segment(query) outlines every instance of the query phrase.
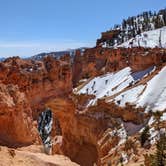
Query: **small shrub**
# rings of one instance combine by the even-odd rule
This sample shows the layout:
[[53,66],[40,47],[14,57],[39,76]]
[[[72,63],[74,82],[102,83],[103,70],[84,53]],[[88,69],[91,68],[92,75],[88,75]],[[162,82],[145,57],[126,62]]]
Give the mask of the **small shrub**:
[[9,152],[10,155],[14,158],[14,157],[16,154],[14,149],[10,149]]

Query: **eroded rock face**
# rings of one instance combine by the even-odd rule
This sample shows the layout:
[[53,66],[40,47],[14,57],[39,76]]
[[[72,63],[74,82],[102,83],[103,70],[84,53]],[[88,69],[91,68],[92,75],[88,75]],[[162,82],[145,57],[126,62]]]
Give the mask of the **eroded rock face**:
[[[108,154],[110,149],[115,147],[121,139],[120,136],[113,138],[109,136],[109,133],[119,129],[121,123],[133,123],[135,125],[141,125],[147,117],[143,114],[141,109],[135,109],[129,105],[122,109],[115,105],[108,104],[102,101],[99,101],[96,106],[88,108],[86,106],[90,98],[94,96],[88,96],[83,100],[77,96],[74,97],[71,95],[72,91],[72,80],[75,86],[81,78],[88,78],[108,72],[116,71],[130,65],[134,71],[139,71],[154,65],[159,65],[165,61],[165,50],[155,49],[134,48],[132,49],[122,49],[122,48],[114,50],[106,48],[96,47],[98,48],[86,49],[83,55],[77,50],[72,68],[71,66],[69,57],[65,56],[58,61],[51,57],[47,57],[42,61],[23,60],[19,58],[10,58],[0,64],[0,104],[1,108],[0,113],[0,143],[4,145],[13,146],[19,146],[31,144],[35,142],[38,139],[37,132],[34,128],[33,121],[37,119],[40,112],[48,106],[53,112],[53,118],[58,120],[60,124],[62,138],[62,144],[55,150],[57,154],[59,150],[74,161],[84,166],[90,166],[96,163],[100,164],[102,158]],[[56,131],[55,124],[53,124],[53,130],[52,137],[56,136]]]
[[87,49],[85,50],[83,55],[82,56],[78,50],[76,53],[76,55],[74,59],[73,68],[73,82],[74,86],[76,86],[79,80],[82,79],[86,78],[90,78],[94,76],[104,74],[108,72],[110,72],[117,71],[126,67],[129,66],[134,70],[132,71],[139,71],[144,70],[150,67],[155,65],[159,65],[166,61],[166,50],[157,48],[152,49],[148,48],[127,48],[129,49],[122,48],[114,49],[98,47]]
[[66,99],[62,98],[64,99],[56,99],[48,103],[47,106],[50,107],[53,112],[53,116],[58,118],[61,126],[62,134],[63,139],[61,148],[64,154],[68,156],[74,161],[75,161],[80,164],[83,165],[89,166],[96,162],[97,162],[97,153],[96,144],[95,146],[96,140],[97,130],[101,129],[97,129],[99,121],[95,123],[91,123],[91,118],[85,117],[81,117],[78,115],[76,113],[75,105],[71,99]]
[[28,102],[24,94],[25,93],[20,92],[18,86],[14,85],[5,85],[1,83],[0,86],[0,108],[1,106],[0,113],[0,144],[2,145],[6,145],[14,147],[19,146],[28,145],[33,143],[37,137],[37,131],[34,126],[33,124],[32,111]]
[[[0,104],[1,108],[0,113],[0,140],[1,144],[11,146],[20,146],[34,143],[35,140],[38,139],[36,127],[37,129],[37,124],[33,125],[33,121],[37,119],[39,114],[45,107],[45,103],[48,99],[57,97],[58,96],[64,96],[71,92],[72,88],[72,77],[70,64],[64,60],[56,60],[50,57],[45,58],[43,62],[28,60],[23,60],[17,57],[14,58],[10,58],[0,63]],[[34,129],[35,126],[35,131],[33,131]]]
[[96,45],[98,46],[103,45],[104,42],[111,42],[109,41],[113,42],[114,41],[114,37],[115,38],[119,35],[120,31],[121,30],[110,30],[112,31],[102,32],[101,34],[101,38],[99,39],[97,39]]
[[143,124],[146,119],[146,116],[142,115],[140,110],[135,110],[130,106],[123,108],[118,108],[118,106],[105,103],[104,101],[100,101],[97,106],[86,108],[79,109],[76,104],[76,99],[66,99],[55,99],[48,102],[46,106],[50,107],[53,112],[53,116],[59,119],[62,132],[62,138],[63,136],[62,144],[61,148],[64,154],[68,156],[74,161],[84,166],[91,166],[95,163],[100,165],[101,159],[108,154],[109,150],[117,145],[122,138],[116,133],[116,137],[107,137],[101,141],[99,140],[104,136],[106,131],[109,129],[109,133],[117,131],[117,133],[123,122],[131,122],[136,125]]

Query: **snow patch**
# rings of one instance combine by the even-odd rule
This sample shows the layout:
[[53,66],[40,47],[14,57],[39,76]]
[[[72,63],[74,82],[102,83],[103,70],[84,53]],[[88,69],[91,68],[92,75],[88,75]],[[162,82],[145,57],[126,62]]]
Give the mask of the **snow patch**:
[[147,86],[143,94],[140,96],[138,102],[137,100],[137,105],[143,107],[147,107],[146,111],[147,110],[148,111],[152,109],[153,110],[161,110],[161,111],[165,109],[166,107],[166,101],[165,103],[166,95],[166,76],[165,78],[166,72],[166,67],[164,67],[160,72],[149,81],[148,80]]
[[166,112],[164,113],[162,114],[164,115],[162,115],[160,120],[162,121],[166,121]]
[[[118,46],[119,47],[123,47],[127,48],[132,47],[137,47],[139,46],[144,47],[148,47],[152,48],[157,47],[161,47],[166,48],[166,27],[162,27],[162,28],[141,33],[141,35],[137,35],[136,37],[129,40],[125,42]],[[159,41],[161,37],[161,44]]]
[[116,102],[118,104],[123,107],[124,107],[127,102],[133,103],[133,104],[137,101],[139,96],[142,92],[143,91],[145,86],[143,85],[139,85],[141,86],[138,86],[129,90],[126,91],[122,93],[114,99]]

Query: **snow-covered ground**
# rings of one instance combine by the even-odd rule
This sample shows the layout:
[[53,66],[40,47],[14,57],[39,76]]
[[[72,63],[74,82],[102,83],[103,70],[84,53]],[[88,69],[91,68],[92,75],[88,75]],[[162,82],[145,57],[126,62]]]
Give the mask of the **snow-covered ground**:
[[147,85],[140,85],[124,92],[119,95],[115,98],[115,101],[119,101],[120,106],[124,106],[126,102],[129,102],[138,105],[136,106],[146,107],[146,109],[147,111],[152,110],[157,111],[155,110],[159,110],[163,111],[166,107],[166,68],[165,66],[162,70],[149,81],[148,80]]
[[153,48],[157,46],[157,47],[161,47],[166,48],[166,27],[163,27],[158,29],[145,32],[144,32],[140,35],[138,35],[134,38],[130,39],[129,41],[125,42],[118,46],[119,47],[127,47],[125,48],[132,47],[136,47],[140,46],[145,47],[149,47]]
[[162,114],[164,115],[162,115],[160,120],[162,121],[166,121],[166,112],[164,113]]
[[125,68],[116,73],[112,73],[101,76],[96,77],[83,87],[78,93],[81,94],[81,93],[86,94],[91,94],[95,95],[97,99],[106,96],[111,96],[119,92],[129,85],[132,82],[134,82],[134,80],[132,76],[131,75],[131,68],[127,67],[128,68]]
[[133,77],[131,75],[131,68],[129,67],[127,67],[122,70],[118,71],[120,72],[111,73],[101,76],[96,77],[83,87],[78,93],[79,94],[88,94],[95,95],[96,97],[96,98],[90,101],[89,105],[94,105],[98,98],[99,99],[103,97],[106,97],[111,96],[121,91],[127,87],[135,81]]
[[110,73],[105,75],[96,77],[93,79],[77,92],[79,94],[92,94],[96,96],[96,98],[90,101],[89,105],[94,105],[97,100],[101,98],[106,97],[108,103],[109,102],[113,101],[117,104],[123,107],[128,102],[134,104],[138,107],[145,107],[147,111],[152,110],[154,111],[159,110],[163,111],[166,107],[166,66],[161,69],[161,71],[145,84],[140,84],[142,85],[135,86],[132,88],[133,85],[141,79],[146,76],[154,70],[154,67],[146,70],[134,73],[131,72],[131,68],[127,67],[119,71],[114,73]]
[[166,75],[166,65],[162,70],[149,81],[147,82],[147,86],[143,94],[140,96],[138,102],[137,100],[137,105],[142,106],[148,107],[147,108],[147,110],[151,110],[149,109],[156,110],[164,110],[166,107]]
[[[139,85],[141,86],[138,86],[129,90],[126,91],[122,93],[116,97],[115,98],[114,100],[121,106],[126,106],[124,105],[128,102],[133,103],[137,102],[138,99],[140,94],[142,93],[145,87],[144,85]],[[110,101],[112,101],[111,99]]]

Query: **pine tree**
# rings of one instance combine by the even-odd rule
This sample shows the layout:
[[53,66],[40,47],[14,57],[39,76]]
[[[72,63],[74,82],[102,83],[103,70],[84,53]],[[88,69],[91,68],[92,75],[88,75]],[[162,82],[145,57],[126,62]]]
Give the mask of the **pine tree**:
[[143,147],[146,141],[149,141],[150,134],[149,131],[149,126],[147,125],[144,129],[142,133],[141,134],[140,138],[141,146]]
[[162,31],[160,29],[159,40],[159,47],[162,48],[161,37],[161,35]]
[[156,145],[157,150],[155,156],[155,165],[153,166],[166,166],[166,134],[162,134],[161,133],[160,138]]
[[[122,21],[121,25],[114,25],[114,27],[110,29],[110,31],[117,30],[119,30],[119,33],[106,41],[106,43],[108,47],[112,47],[116,44],[118,45],[142,33],[143,32],[159,28],[166,26],[166,9],[163,9],[158,12],[150,12],[152,11],[143,12],[143,13],[136,16],[130,17],[127,18]],[[159,44],[161,47],[160,37],[159,39]]]
[[162,112],[158,111],[157,111],[153,113],[153,115],[157,122],[157,129],[159,132],[160,128],[160,119],[162,115]]
[[127,24],[125,18],[122,23],[122,29],[125,30],[126,30],[126,28]]
[[144,155],[145,160],[144,161],[145,166],[166,166],[166,135],[165,133],[161,135],[159,140],[157,142],[156,146],[156,150],[155,154],[153,154],[147,155],[149,154]]

